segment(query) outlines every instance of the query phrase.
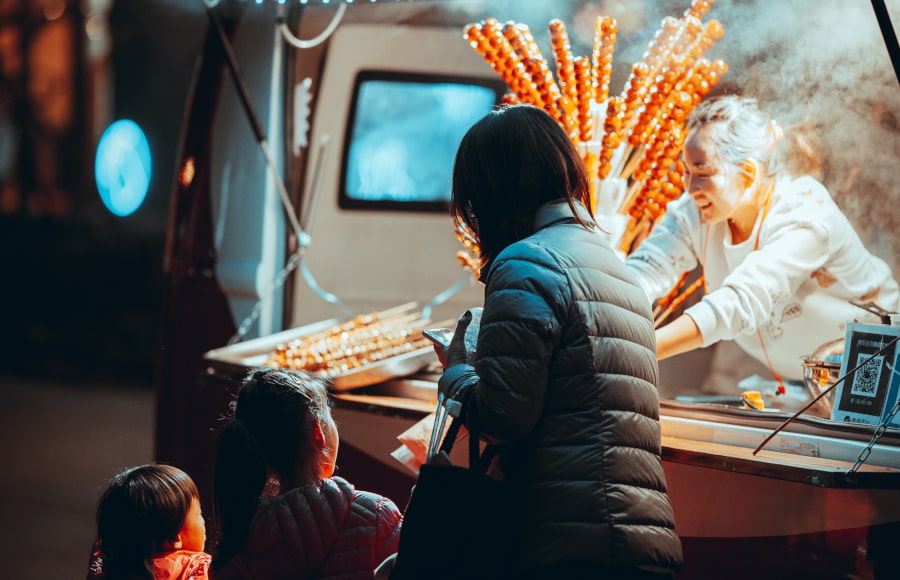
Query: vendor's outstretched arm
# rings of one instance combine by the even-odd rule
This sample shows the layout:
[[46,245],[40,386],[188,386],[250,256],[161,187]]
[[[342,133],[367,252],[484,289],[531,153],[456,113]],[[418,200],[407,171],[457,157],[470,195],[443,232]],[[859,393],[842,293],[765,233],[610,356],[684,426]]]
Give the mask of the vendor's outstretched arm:
[[676,320],[656,330],[657,346],[657,359],[660,360],[690,351],[701,347],[703,343],[702,335],[692,318],[686,315],[681,315]]

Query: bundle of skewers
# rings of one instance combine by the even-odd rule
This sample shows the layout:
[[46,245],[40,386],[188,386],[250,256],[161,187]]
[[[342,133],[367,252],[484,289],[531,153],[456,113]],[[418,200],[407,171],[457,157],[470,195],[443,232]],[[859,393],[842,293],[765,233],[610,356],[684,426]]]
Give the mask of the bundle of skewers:
[[304,370],[330,377],[395,356],[430,347],[432,343],[422,335],[422,330],[429,321],[414,310],[416,303],[409,303],[390,309],[357,316],[339,323],[325,330],[302,336],[277,346],[267,359],[264,366]]
[[[725,33],[717,20],[702,23],[714,0],[694,0],[681,18],[666,16],[642,58],[634,64],[621,92],[612,95],[610,84],[618,23],[610,16],[597,16],[591,56],[574,57],[565,24],[557,18],[548,24],[555,69],[555,76],[526,25],[514,22],[501,23],[491,18],[464,26],[464,37],[511,89],[503,101],[509,103],[526,103],[543,108],[560,123],[577,147],[592,177],[592,204],[595,215],[611,217],[624,224],[614,244],[626,255],[636,248],[664,212],[668,203],[684,192],[684,168],[680,158],[685,136],[684,126],[689,114],[727,72],[727,65],[720,59],[709,60],[705,55]],[[685,287],[683,278],[667,297],[657,302],[658,316],[665,318],[703,283],[696,282]],[[462,251],[457,256],[466,268],[478,262]],[[465,245],[468,234],[459,230],[456,234]]]

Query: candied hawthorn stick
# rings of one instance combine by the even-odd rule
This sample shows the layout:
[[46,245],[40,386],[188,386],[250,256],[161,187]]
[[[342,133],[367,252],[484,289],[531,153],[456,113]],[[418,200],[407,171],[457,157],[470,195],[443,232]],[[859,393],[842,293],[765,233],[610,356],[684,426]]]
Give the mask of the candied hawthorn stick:
[[493,52],[494,58],[501,65],[502,73],[510,79],[507,83],[516,95],[520,101],[540,105],[540,96],[524,66],[521,58],[512,47],[503,33],[501,24],[495,18],[488,18],[481,24],[481,33],[487,39]]
[[633,206],[629,211],[634,215],[645,215],[655,222],[664,212],[669,202],[681,195],[681,189],[669,182],[668,178],[674,163],[669,157],[665,155],[659,157],[647,172],[647,177],[641,181],[640,191],[635,200]]
[[[548,65],[527,25],[523,24],[515,24],[511,27],[515,32],[514,36],[520,40],[520,45],[524,47],[529,59],[523,62],[544,102],[544,109],[554,117],[561,125],[566,126],[565,109],[560,89]],[[507,30],[504,26],[504,35]]]
[[464,268],[472,272],[475,279],[479,278],[481,266],[481,263],[479,258],[471,256],[468,252],[462,251],[458,251],[456,254],[456,258],[459,264]]
[[717,41],[721,39],[724,34],[724,28],[718,20],[710,20],[706,25],[701,33],[697,37],[695,41],[688,51],[688,55],[694,60],[701,57],[710,49],[714,46]]
[[564,22],[559,19],[554,19],[548,25],[555,61],[559,86],[562,93],[574,103],[577,99],[577,91],[573,56],[569,37]]
[[647,150],[645,157],[635,175],[631,192],[635,196],[629,200],[628,214],[635,216],[645,215],[654,221],[661,216],[670,201],[682,194],[683,179],[677,173],[680,167],[679,158],[684,142],[683,123],[668,119],[665,126],[658,131],[658,137]]
[[654,139],[654,135],[660,131],[670,131],[683,126],[694,106],[692,94],[678,85],[667,97],[664,103],[659,109],[656,116],[651,122],[639,140],[642,143],[651,143]]
[[626,104],[625,118],[626,126],[629,131],[639,120],[641,112],[654,88],[657,74],[663,63],[671,58],[671,48],[676,42],[684,27],[681,20],[669,16],[664,18],[660,28],[649,45],[641,60],[633,64],[631,73],[627,81],[622,94]]
[[594,100],[594,86],[591,80],[591,63],[587,56],[582,56],[575,60],[575,76],[578,96],[577,103],[578,137],[583,142],[589,142],[593,137],[593,121],[592,117],[591,104]]
[[672,43],[669,47],[664,63],[660,58],[658,62],[659,67],[654,74],[654,82],[643,101],[644,106],[640,110],[633,124],[633,130],[630,135],[629,142],[632,146],[637,146],[641,143],[649,125],[671,90],[692,62],[684,53],[696,40],[702,30],[702,23],[694,18],[685,18],[680,29],[680,33],[672,37]]
[[455,234],[457,238],[462,244],[465,249],[456,253],[456,258],[465,269],[470,269],[477,280],[479,275],[481,266],[481,249],[474,234],[468,225],[464,223],[459,223],[455,229]]
[[608,99],[612,68],[613,55],[617,38],[618,25],[615,18],[607,16],[598,16],[595,22],[595,34],[593,48],[592,63],[593,67],[591,76],[594,84],[596,94],[595,98],[598,103],[602,103]]
[[475,23],[470,23],[463,27],[463,31],[464,37],[474,50],[484,57],[489,53],[491,49],[487,40],[481,32],[479,25]]
[[716,59],[711,62],[711,67],[707,75],[707,80],[710,89],[720,82],[722,76],[728,71],[728,66],[723,59]]
[[542,73],[540,64],[537,60],[539,55],[533,52],[536,45],[532,46],[530,33],[526,33],[528,27],[509,21],[502,26],[502,35],[507,41],[512,50],[516,53],[522,64],[527,77],[530,81],[528,91],[530,98],[537,99],[531,103],[546,110],[553,104],[549,99],[549,90],[546,80]]
[[603,129],[599,159],[598,177],[602,180],[607,178],[610,174],[612,157],[622,141],[624,102],[621,97],[615,96],[608,99]]
[[[656,176],[652,179],[648,180],[645,186],[646,198],[642,202],[644,209],[651,219],[655,221],[662,216],[672,199],[677,198],[681,191],[667,180],[668,171],[664,169],[657,171]],[[664,161],[663,165],[667,165]]]
[[699,19],[702,19],[704,15],[708,12],[715,0],[693,0],[690,7],[684,12],[684,16],[692,16]]
[[632,71],[627,81],[621,97],[624,103],[623,118],[624,127],[626,131],[630,128],[631,122],[636,112],[639,108],[652,80],[650,76],[652,70],[645,62],[641,61],[632,65]]
[[511,77],[509,68],[505,67],[496,53],[487,36],[483,33],[481,28],[478,24],[470,23],[464,27],[463,31],[464,37],[476,52],[481,55],[484,59],[501,77],[512,90],[514,87],[514,83]]
[[[623,168],[619,172],[619,176],[624,179],[630,179],[644,161],[645,148],[643,146],[633,147],[629,146],[628,151],[630,154],[627,159],[623,159]],[[630,196],[626,196],[625,200],[630,200]],[[625,207],[623,203],[623,211]]]
[[665,66],[671,67],[678,65],[680,60],[689,53],[689,47],[693,46],[704,31],[703,23],[700,19],[692,16],[686,16],[666,26],[667,33],[653,53],[652,63],[659,69]]
[[563,122],[563,126],[570,135],[574,135],[579,126],[580,118],[576,121],[576,117],[580,117],[579,106],[579,89],[577,82],[573,57],[569,37],[564,23],[558,19],[553,19],[548,26],[551,38],[551,45],[554,55],[559,87],[561,92],[559,99],[559,107]]
[[[492,37],[490,19],[482,24],[471,23],[465,26],[463,32],[465,38],[476,52],[481,55],[512,91],[518,94],[520,90],[521,78],[521,69],[517,67],[518,63],[511,55],[507,45],[505,53],[502,46],[498,45],[496,36]],[[504,40],[501,34],[500,39]]]
[[635,241],[648,233],[653,225],[653,221],[646,216],[632,216],[632,217],[622,236],[618,249],[626,254],[630,254],[635,245]]
[[636,203],[638,195],[640,194],[642,186],[642,181],[632,180],[629,184],[626,193],[620,206],[619,212],[622,214],[629,215],[636,220],[644,216],[644,209],[641,205]]
[[658,300],[653,312],[654,319],[656,318],[662,310],[669,306],[669,305],[676,296],[684,284],[690,272],[684,272],[667,294]]
[[523,44],[527,46],[527,50],[529,55],[534,58],[542,58],[538,45],[532,34],[528,25],[523,23],[515,25],[517,32],[522,40]]
[[724,29],[719,21],[713,20],[708,23],[689,45],[685,47],[683,53],[674,56],[673,63],[677,63],[678,74],[675,81],[671,85],[671,90],[678,91],[682,88],[697,66],[698,61],[705,58],[705,53],[714,46],[717,41],[724,35]]
[[[670,63],[671,67],[663,68],[663,75],[658,75],[656,85],[645,100],[645,105],[629,136],[629,143],[634,147],[651,144],[655,139],[654,132],[671,129],[673,124],[679,126],[683,124],[692,109],[718,80],[712,65],[702,57],[702,52],[713,45],[716,40],[722,36],[722,28],[718,22],[712,21],[687,50],[688,54],[674,55]],[[638,166],[632,163],[623,173],[627,177]],[[725,70],[724,63],[720,63],[715,70]]]
[[672,36],[669,47],[669,53],[673,55],[683,55],[687,53],[690,46],[694,44],[700,36],[704,29],[702,21],[698,18],[691,16],[685,16],[680,22],[679,29],[676,34]]
[[673,38],[679,31],[681,27],[681,20],[671,16],[667,16],[663,18],[660,28],[655,35],[649,44],[647,49],[639,62],[643,62],[649,67],[655,67],[661,55],[665,54],[668,50]]
[[545,61],[543,58],[532,58],[524,63],[526,69],[530,74],[538,93],[540,94],[544,109],[556,120],[565,127],[565,121],[559,107],[559,103],[561,94]]
[[[587,151],[581,156],[587,170],[588,176],[592,177],[598,173],[599,163],[599,159],[597,154],[591,151]],[[589,179],[590,197],[590,202],[592,211],[596,211],[598,193],[595,180],[593,179]]]
[[676,298],[669,305],[654,321],[654,327],[657,328],[676,310],[681,307],[688,298],[704,285],[705,281],[703,276],[701,276],[689,286]]
[[675,167],[683,145],[683,132],[680,125],[668,121],[656,133],[657,137],[651,143],[638,150],[644,154],[636,164],[632,159],[623,173],[623,178],[632,179],[626,196],[619,211],[636,217],[647,215],[655,220],[662,212],[670,199],[670,188],[665,188],[669,171]]

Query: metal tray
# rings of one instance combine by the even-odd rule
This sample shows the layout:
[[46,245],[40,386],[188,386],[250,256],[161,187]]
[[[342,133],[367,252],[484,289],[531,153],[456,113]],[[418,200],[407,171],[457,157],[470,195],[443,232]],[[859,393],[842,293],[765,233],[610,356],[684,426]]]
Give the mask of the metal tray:
[[332,377],[335,391],[341,391],[373,385],[389,380],[414,374],[433,362],[438,362],[433,347],[429,346],[421,349],[415,350],[352,369],[344,373]]
[[[204,355],[205,360],[248,369],[263,366],[279,344],[326,330],[342,323],[340,319],[329,319],[240,343],[208,351]],[[357,367],[332,377],[333,389],[338,392],[374,385],[388,380],[412,375],[437,360],[433,347],[429,346]]]

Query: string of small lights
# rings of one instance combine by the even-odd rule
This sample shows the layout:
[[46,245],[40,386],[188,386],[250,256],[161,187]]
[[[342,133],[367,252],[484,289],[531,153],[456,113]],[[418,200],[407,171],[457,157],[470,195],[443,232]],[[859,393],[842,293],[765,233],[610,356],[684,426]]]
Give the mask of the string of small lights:
[[426,2],[439,2],[442,0],[202,0],[207,6],[212,7],[219,5],[237,4],[238,5],[255,5],[259,6],[266,5],[285,6],[296,5],[329,6],[327,5],[350,4],[399,3]]

